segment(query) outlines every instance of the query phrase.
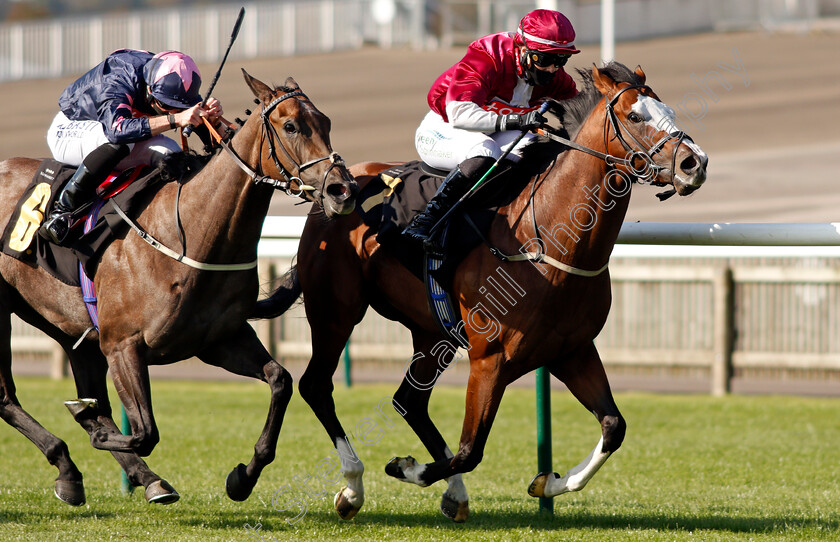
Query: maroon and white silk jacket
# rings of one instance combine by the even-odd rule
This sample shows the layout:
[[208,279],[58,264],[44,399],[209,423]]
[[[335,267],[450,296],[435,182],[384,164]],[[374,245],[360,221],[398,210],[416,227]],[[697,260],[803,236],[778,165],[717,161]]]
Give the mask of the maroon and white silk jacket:
[[438,77],[428,93],[428,104],[432,110],[455,127],[469,130],[494,131],[496,115],[527,111],[537,107],[541,98],[548,97],[560,100],[568,99],[578,95],[574,80],[561,68],[556,72],[549,85],[532,87],[524,82],[519,57],[519,49],[510,33],[505,32],[488,35],[473,42],[462,59]]

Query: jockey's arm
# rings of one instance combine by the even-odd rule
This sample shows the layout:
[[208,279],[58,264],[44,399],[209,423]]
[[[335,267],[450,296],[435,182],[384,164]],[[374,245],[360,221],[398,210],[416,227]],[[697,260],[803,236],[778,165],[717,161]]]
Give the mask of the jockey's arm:
[[446,114],[451,125],[455,128],[471,131],[478,131],[487,133],[491,133],[497,131],[497,122],[499,115],[496,113],[484,110],[474,102],[466,101],[452,101],[446,104]]
[[183,128],[187,126],[197,127],[203,124],[202,118],[206,117],[214,126],[218,126],[223,120],[223,110],[219,101],[211,97],[204,106],[198,104],[190,108],[164,115],[149,117],[149,123],[151,130],[153,136],[160,134],[175,128]]

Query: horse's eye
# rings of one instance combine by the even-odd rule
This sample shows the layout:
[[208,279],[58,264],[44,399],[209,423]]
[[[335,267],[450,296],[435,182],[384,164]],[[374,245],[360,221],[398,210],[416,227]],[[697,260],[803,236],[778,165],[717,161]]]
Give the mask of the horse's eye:
[[293,134],[298,130],[293,122],[290,121],[285,123],[283,127],[284,131],[288,134]]
[[631,122],[636,123],[642,122],[642,117],[636,113],[635,112],[631,112],[627,117]]

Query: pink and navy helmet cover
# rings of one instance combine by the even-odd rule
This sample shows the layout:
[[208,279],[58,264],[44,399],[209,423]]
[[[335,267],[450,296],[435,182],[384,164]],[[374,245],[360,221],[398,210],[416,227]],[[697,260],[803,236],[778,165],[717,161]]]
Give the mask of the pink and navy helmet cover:
[[200,72],[192,58],[185,54],[175,51],[165,51],[155,55],[143,68],[143,75],[151,95],[160,102],[168,107],[186,109],[199,103],[202,99],[199,93],[201,82]]
[[575,32],[569,19],[559,12],[551,10],[539,9],[530,12],[522,18],[516,32],[515,39],[517,43],[524,43],[528,49],[547,53],[568,54],[576,54],[581,51],[574,46]]

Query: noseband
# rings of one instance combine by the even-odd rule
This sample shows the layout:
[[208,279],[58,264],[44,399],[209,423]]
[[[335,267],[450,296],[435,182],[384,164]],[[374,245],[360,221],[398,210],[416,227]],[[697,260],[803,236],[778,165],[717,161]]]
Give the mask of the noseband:
[[[666,168],[660,166],[653,161],[653,157],[663,149],[666,143],[672,139],[677,139],[671,158],[671,184],[673,184],[676,175],[675,168],[676,155],[679,147],[685,139],[692,140],[682,130],[672,134],[666,132],[662,138],[646,150],[639,151],[646,146],[638,138],[633,135],[615,113],[614,107],[621,95],[628,90],[635,89],[653,91],[648,85],[630,85],[621,89],[605,104],[606,114],[606,122],[608,121],[617,139],[628,153],[623,159],[617,159],[609,155],[604,159],[610,166],[612,160],[627,166],[636,176],[636,181],[640,184],[644,184],[644,178],[650,176],[654,179]],[[629,144],[622,134],[622,127],[636,144],[635,148]],[[636,159],[641,159],[644,165],[640,168],[634,165]],[[665,185],[665,183],[651,181],[651,184]],[[606,139],[608,132],[605,128],[604,134]]]
[[[269,119],[270,115],[277,106],[287,99],[300,97],[307,98],[301,90],[296,90],[277,97],[267,105],[264,105],[260,114],[264,134],[260,141],[260,150],[265,142],[268,146],[269,154],[283,179],[275,179],[262,173],[261,161],[257,166],[256,171],[246,164],[226,142],[221,142],[224,149],[229,153],[240,168],[247,173],[256,184],[269,184],[275,189],[284,190],[289,196],[306,198],[305,193],[311,193],[312,200],[322,204],[324,197],[323,193],[311,185],[305,184],[300,177],[305,170],[321,162],[328,160],[332,163],[324,174],[321,183],[322,188],[330,172],[336,167],[346,167],[345,162],[336,152],[331,152],[329,155],[311,160],[299,165],[283,144],[279,135]],[[288,169],[282,165],[277,155],[278,146],[292,164],[296,174],[290,173]],[[297,187],[292,187],[293,182]]]
[[[680,145],[685,140],[692,141],[690,137],[682,131],[672,134],[667,134],[653,145],[642,151],[637,149],[644,149],[645,145],[635,137],[619,119],[615,112],[614,107],[622,93],[632,89],[646,89],[652,91],[648,85],[629,85],[616,93],[605,105],[605,125],[604,129],[605,149],[608,147],[607,140],[610,128],[627,153],[624,157],[615,156],[608,153],[603,153],[577,143],[569,139],[553,134],[541,129],[539,133],[561,143],[570,148],[581,151],[604,160],[608,167],[614,167],[620,165],[627,167],[636,176],[634,180],[640,184],[644,184],[644,178],[651,176],[655,179],[665,167],[660,166],[653,161],[653,157],[661,151],[669,140],[677,139],[671,159],[671,185],[676,174],[675,169],[676,154]],[[622,127],[637,145],[636,147],[631,146],[622,134]],[[640,168],[634,165],[636,159],[641,159],[644,165]],[[651,181],[655,185],[666,185],[667,183]]]

